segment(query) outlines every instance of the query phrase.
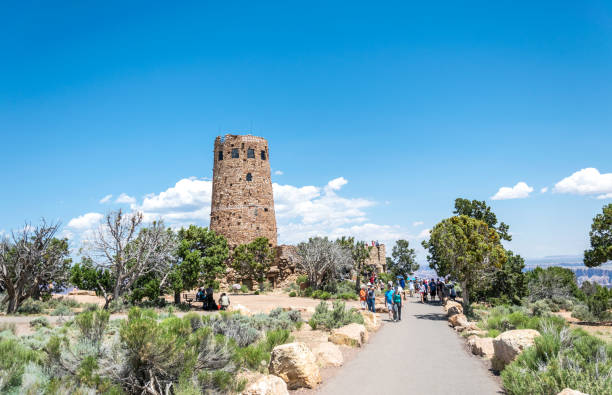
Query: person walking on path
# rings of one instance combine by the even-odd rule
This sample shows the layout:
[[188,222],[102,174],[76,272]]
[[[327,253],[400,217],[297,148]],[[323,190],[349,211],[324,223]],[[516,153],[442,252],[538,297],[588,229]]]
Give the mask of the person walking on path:
[[371,283],[368,283],[367,300],[368,308],[371,312],[375,313],[375,291]]
[[401,286],[402,290],[403,299],[405,300],[406,298],[405,291],[406,285],[405,280],[402,276],[399,280],[399,285]]
[[409,296],[412,297],[413,297],[415,289],[414,284],[414,283],[411,279],[409,282]]
[[362,310],[365,310],[367,306],[366,305],[366,300],[367,294],[366,290],[362,285],[360,290],[359,293],[361,305]]
[[392,296],[393,300],[394,321],[401,321],[402,303],[402,294],[401,287],[398,285],[395,289]]
[[393,300],[393,295],[394,291],[392,285],[393,284],[389,281],[387,285],[387,289],[385,293],[385,302],[388,310],[389,318],[390,320],[394,319]]
[[431,302],[433,302],[435,301],[436,291],[437,288],[436,283],[434,279],[431,279],[430,283],[430,290]]

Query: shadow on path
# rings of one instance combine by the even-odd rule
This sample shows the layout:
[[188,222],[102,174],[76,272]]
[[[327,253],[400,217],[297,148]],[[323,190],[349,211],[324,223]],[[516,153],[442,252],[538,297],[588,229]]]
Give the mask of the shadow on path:
[[418,319],[435,320],[439,321],[443,321],[447,320],[447,319],[446,315],[438,313],[429,313],[427,314],[414,314],[414,317]]

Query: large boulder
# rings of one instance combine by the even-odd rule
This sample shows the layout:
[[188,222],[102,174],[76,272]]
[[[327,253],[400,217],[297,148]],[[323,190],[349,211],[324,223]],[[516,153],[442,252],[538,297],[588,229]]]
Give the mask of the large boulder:
[[342,366],[344,361],[342,353],[339,347],[332,343],[328,342],[324,342],[316,345],[312,348],[312,352],[313,352],[317,360],[318,364],[322,367],[334,366],[335,367]]
[[537,330],[529,329],[519,329],[504,332],[499,335],[493,340],[494,354],[492,361],[492,366],[493,370],[500,371],[508,364],[512,362],[522,351],[534,344],[536,337],[540,336],[540,334]]
[[364,323],[366,328],[369,332],[373,332],[377,331],[380,327],[381,325],[381,321],[376,314],[369,311],[360,311],[360,313],[364,319]]
[[475,335],[475,336],[482,337],[486,336],[488,332],[483,330],[481,330],[478,328],[474,329],[465,329],[462,335],[468,337],[468,338]]
[[450,317],[454,315],[461,314],[463,314],[463,308],[461,304],[453,301],[449,301],[444,307],[447,313],[447,316]]
[[559,393],[556,395],[589,395],[582,392],[568,388],[566,388]]
[[472,354],[480,356],[488,359],[492,358],[494,354],[493,339],[485,337],[483,338],[476,336],[471,336],[467,342],[468,347],[472,353]]
[[368,333],[364,325],[355,323],[353,323],[337,329],[332,330],[328,340],[333,343],[339,345],[344,345],[354,347],[360,347],[368,341]]
[[469,323],[466,316],[463,314],[456,314],[448,318],[449,323],[452,327],[456,327],[460,326],[462,327],[466,327],[470,324]]
[[277,376],[273,375],[259,375],[247,385],[245,390],[240,394],[245,395],[288,395],[287,385],[284,380]]
[[376,303],[375,308],[376,313],[388,313],[389,311],[386,304],[377,304]]
[[269,372],[282,378],[287,384],[287,389],[295,389],[303,387],[310,388],[315,388],[321,382],[321,378],[315,355],[304,343],[298,342],[296,343],[290,343],[278,346],[273,349],[271,355],[271,360],[269,366]]

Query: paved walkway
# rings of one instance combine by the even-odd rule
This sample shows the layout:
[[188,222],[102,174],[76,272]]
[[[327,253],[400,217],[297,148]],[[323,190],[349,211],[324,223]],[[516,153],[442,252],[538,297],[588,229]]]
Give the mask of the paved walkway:
[[416,299],[408,298],[404,306],[402,321],[397,323],[387,322],[366,347],[352,360],[339,370],[337,375],[324,382],[317,392],[323,394],[422,394],[435,395],[440,394],[467,395],[496,394],[503,393],[500,387],[499,380],[488,371],[487,364],[468,353],[463,340],[448,326],[446,318],[440,306],[416,303]]

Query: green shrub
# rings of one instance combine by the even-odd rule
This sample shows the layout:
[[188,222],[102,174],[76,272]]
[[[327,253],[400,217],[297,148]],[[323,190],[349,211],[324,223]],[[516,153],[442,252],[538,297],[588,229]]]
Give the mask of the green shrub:
[[17,310],[18,313],[23,314],[40,314],[44,312],[45,306],[44,302],[36,300],[29,298],[23,301]]
[[246,285],[242,284],[240,290],[243,293],[248,293],[249,291],[248,287]]
[[315,299],[319,299],[326,300],[330,299],[332,295],[329,292],[320,290],[316,290],[311,293],[311,297]]
[[216,334],[220,334],[234,340],[239,347],[245,347],[257,341],[261,337],[261,333],[255,326],[252,318],[247,317],[240,314],[223,312],[217,316],[211,317],[208,323],[214,332]]
[[246,347],[240,348],[237,351],[237,359],[239,364],[247,367],[254,370],[262,370],[269,363],[270,359],[270,352],[266,350],[265,344],[261,342],[259,343],[250,345]]
[[16,334],[16,325],[13,323],[0,323],[0,333],[6,331],[11,332],[13,335]]
[[175,305],[179,310],[183,312],[187,312],[191,310],[191,306],[187,303],[186,302],[182,302],[176,305]]
[[332,329],[344,326],[353,323],[357,323],[364,324],[363,316],[355,309],[346,309],[345,303],[340,301],[334,301],[332,309],[330,310],[327,303],[323,301],[316,307],[315,312],[309,322],[310,326],[314,329],[321,327],[328,329]]
[[123,299],[119,298],[120,299],[110,301],[109,305],[108,306],[108,310],[112,313],[116,313],[121,312],[128,308],[129,308],[129,304],[124,301]]
[[38,317],[29,322],[30,327],[36,328],[41,327],[49,327],[49,322],[47,318],[43,317]]
[[485,337],[490,337],[494,338],[500,335],[502,333],[497,329],[489,329],[487,332],[487,336]]
[[97,343],[101,340],[105,330],[108,325],[110,314],[108,311],[102,310],[97,310],[95,311],[90,311],[84,312],[76,316],[74,321],[81,333],[83,337],[91,342]]
[[301,285],[303,283],[307,283],[308,281],[308,276],[306,275],[299,275],[296,280],[296,284],[299,285]]
[[572,317],[576,318],[582,321],[593,322],[597,320],[597,318],[592,314],[591,313],[586,305],[582,304],[576,304],[573,309],[572,312]]
[[609,373],[612,369],[612,347],[581,330],[570,331],[566,328],[559,330],[553,326],[541,331],[542,336],[535,339],[535,345],[527,349],[512,363],[506,367],[502,373],[504,387],[508,394],[555,394],[568,387],[591,395],[612,393],[612,379]]
[[288,330],[281,329],[279,330],[275,330],[267,332],[265,339],[262,341],[265,345],[265,351],[272,352],[273,348],[279,345],[290,343],[293,339],[293,338]]
[[357,300],[360,298],[353,292],[344,292],[346,293],[342,293],[334,295],[334,298],[338,299],[347,300]]
[[529,306],[532,315],[537,316],[539,317],[550,313],[551,309],[549,305],[546,300],[539,300],[535,302],[530,304]]
[[68,307],[64,305],[59,305],[58,307],[54,309],[51,313],[52,316],[67,316],[74,315],[74,312]]
[[41,354],[21,344],[17,338],[2,338],[0,341],[0,392],[5,393],[12,392],[11,389],[17,389],[21,384],[25,366],[30,362],[38,362],[41,358]]
[[259,295],[260,293],[260,291],[259,290],[255,290],[254,293],[254,295]]
[[296,297],[297,295],[295,291],[291,291],[288,296],[291,297]]

